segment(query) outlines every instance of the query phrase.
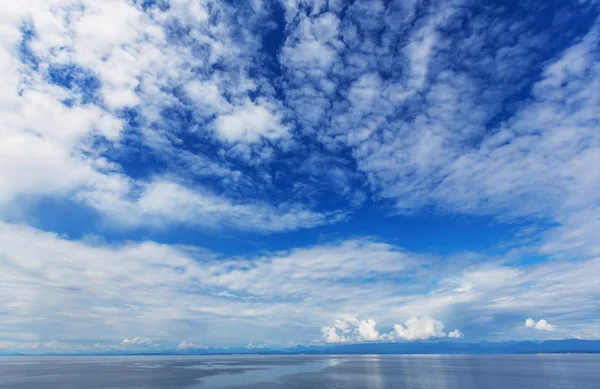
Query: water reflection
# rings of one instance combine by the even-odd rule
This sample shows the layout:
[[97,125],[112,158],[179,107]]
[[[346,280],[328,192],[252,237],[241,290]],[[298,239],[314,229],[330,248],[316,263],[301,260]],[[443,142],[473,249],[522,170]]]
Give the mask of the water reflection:
[[377,355],[370,359],[368,373],[371,377],[371,383],[370,388],[375,389],[382,389],[385,387],[381,364],[381,356]]
[[389,355],[385,356],[349,356],[337,357],[338,363],[332,367],[328,367],[322,372],[295,378],[289,387],[340,389],[484,389],[503,389],[512,387],[519,388],[523,387],[544,389],[585,388],[598,388],[590,377],[596,375],[596,380],[600,379],[600,372],[591,366],[590,359],[600,363],[600,356],[575,356],[574,360],[566,356],[530,355],[491,355],[487,356],[447,355]]

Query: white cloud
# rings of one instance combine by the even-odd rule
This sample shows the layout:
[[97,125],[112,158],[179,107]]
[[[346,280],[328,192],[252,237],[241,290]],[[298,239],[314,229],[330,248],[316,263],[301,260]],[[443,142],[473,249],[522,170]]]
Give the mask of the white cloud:
[[[213,127],[225,142],[252,144],[264,139],[272,141],[287,136],[289,128],[283,121],[282,107],[268,94],[256,93],[259,86],[247,73],[244,50],[252,51],[253,38],[239,45],[230,39],[228,30],[211,24],[207,18],[189,19],[190,13],[207,16],[210,7],[206,4],[175,2],[165,11],[144,12],[137,4],[124,0],[100,3],[86,0],[54,0],[50,2],[32,0],[16,3],[2,16],[6,26],[1,32],[0,69],[5,76],[0,84],[0,128],[4,141],[0,146],[0,181],[8,183],[0,188],[0,212],[13,214],[23,201],[34,201],[47,196],[79,201],[126,225],[164,226],[170,222],[214,227],[255,228],[268,232],[305,228],[337,221],[344,217],[341,213],[317,213],[296,204],[284,203],[273,205],[249,198],[243,203],[213,194],[200,185],[174,185],[149,178],[139,181],[127,176],[120,165],[106,156],[107,149],[127,154],[128,150],[121,143],[121,134],[127,123],[121,116],[121,109],[135,106],[142,117],[139,139],[163,157],[168,164],[183,163],[194,167],[184,168],[183,174],[193,171],[203,176],[218,176],[230,185],[240,180],[240,172],[233,171],[227,163],[177,149],[180,128],[167,130],[160,111],[183,104],[170,90],[182,86],[196,106],[194,114],[200,122],[216,116],[214,124],[186,129],[192,132],[203,128],[202,136],[210,134]],[[170,42],[166,34],[173,23],[190,23],[190,39],[209,47],[208,58],[201,59],[191,52],[189,45]],[[269,147],[247,145],[237,149],[227,149],[228,158],[268,158]],[[21,42],[29,49],[27,55],[37,62],[36,68],[21,59]],[[212,65],[226,58],[232,69],[211,72]],[[165,209],[156,200],[181,199],[182,204]],[[66,87],[51,83],[54,72],[72,83]],[[23,25],[31,26],[32,34],[24,43]],[[79,85],[87,76],[95,86]],[[234,17],[224,7],[221,18]],[[191,68],[203,69],[202,74],[192,73]],[[144,194],[136,201],[138,190]]]
[[329,68],[336,58],[337,54],[334,48],[340,45],[337,32],[339,23],[338,17],[331,13],[325,13],[315,18],[309,18],[301,15],[297,29],[292,31],[292,34],[298,34],[288,38],[290,45],[286,45],[282,54],[286,63],[297,71],[303,71],[311,75],[320,75]]
[[[418,108],[422,113],[411,122],[385,123],[380,132],[398,130],[387,135],[388,141],[382,141],[383,137],[372,137],[357,146],[356,153],[360,169],[367,173],[374,187],[385,197],[395,200],[399,211],[411,213],[427,204],[446,212],[499,216],[503,220],[524,217],[551,220],[562,226],[556,232],[561,243],[549,241],[543,249],[558,252],[576,246],[579,253],[597,253],[596,240],[576,233],[582,229],[574,220],[597,212],[598,184],[597,170],[587,168],[598,164],[598,136],[593,123],[597,123],[600,103],[593,92],[600,77],[598,62],[598,28],[596,24],[585,37],[559,55],[543,70],[542,79],[533,85],[531,98],[522,102],[514,115],[503,121],[491,132],[485,129],[490,115],[503,105],[486,103],[485,92],[471,74],[459,74],[446,71],[439,73],[426,94],[427,103]],[[481,142],[464,148],[472,136],[481,136]],[[460,59],[456,52],[451,60]],[[487,93],[505,93],[488,90]]]
[[152,345],[152,340],[147,338],[139,337],[135,337],[130,339],[128,338],[124,338],[126,339],[122,340],[121,345],[127,347],[143,347]]
[[[334,325],[330,327],[321,327],[322,339],[327,343],[342,343],[359,342],[363,340],[359,332],[359,327],[362,323],[364,333],[366,328],[366,335],[368,336],[378,332],[374,329],[375,323],[373,320],[364,321],[360,322],[354,318],[335,320]],[[378,340],[377,339],[370,339],[372,340]]]
[[527,318],[525,323],[525,327],[535,329],[541,331],[555,331],[557,327],[556,325],[552,325],[550,324],[544,319],[537,321],[531,318]]
[[460,330],[456,329],[453,331],[448,332],[448,337],[453,338],[463,338],[464,336],[464,335]]
[[[295,339],[301,343],[315,338],[314,328],[335,318],[343,317],[321,331],[326,343],[430,339],[459,336],[461,331],[446,331],[442,320],[434,319],[431,315],[463,325],[485,328],[489,339],[514,339],[518,334],[511,323],[494,320],[494,316],[518,315],[531,310],[550,311],[562,321],[552,334],[565,337],[594,332],[596,306],[600,296],[597,286],[600,260],[590,260],[575,266],[568,260],[537,264],[526,270],[518,270],[506,265],[493,267],[489,264],[468,264],[470,259],[455,257],[442,261],[405,252],[391,245],[369,241],[348,241],[256,256],[227,258],[196,247],[177,247],[149,242],[110,245],[100,242],[74,241],[22,225],[0,224],[0,313],[5,318],[0,326],[3,341],[17,339],[18,334],[27,333],[24,343],[47,343],[37,339],[53,339],[69,345],[94,333],[101,344],[113,344],[115,338],[129,340],[113,346],[140,345],[152,340],[157,346],[176,347],[181,339],[193,339],[201,326],[204,336],[221,345],[241,344],[250,338],[276,345]],[[435,281],[438,287],[435,291],[425,290],[421,286]],[[533,326],[548,329],[554,325],[539,320]],[[392,326],[398,316],[412,317],[404,323]],[[358,313],[377,320],[352,318]],[[382,331],[376,325],[382,323],[389,329]],[[572,306],[584,307],[573,313]]]
[[429,317],[412,317],[406,321],[404,326],[400,324],[394,324],[392,332],[381,334],[376,328],[376,322],[371,319],[359,321],[357,319],[337,320],[333,327],[322,327],[322,339],[327,343],[350,343],[380,341],[392,341],[403,340],[410,341],[434,339],[447,337],[454,338],[462,338],[464,335],[457,329],[446,334],[444,331],[444,324],[439,320]]
[[[597,26],[543,69],[541,80],[533,85],[531,98],[488,132],[488,122],[502,114],[502,99],[509,98],[520,78],[512,63],[534,66],[536,46],[544,37],[523,38],[526,26],[497,18],[474,17],[465,37],[441,36],[436,31],[460,19],[456,1],[432,5],[425,13],[417,12],[417,1],[400,5],[354,3],[342,14],[337,4],[286,3],[286,38],[280,57],[285,87],[283,101],[277,101],[274,81],[253,74],[263,38],[249,32],[267,12],[258,8],[239,17],[228,5],[176,0],[165,10],[145,11],[133,1],[95,2],[86,0],[18,1],[4,12],[2,68],[2,126],[7,128],[10,152],[1,149],[0,177],[14,183],[0,191],[0,201],[25,195],[70,194],[88,185],[101,186],[108,172],[119,171],[119,166],[100,157],[87,140],[99,134],[116,148],[124,123],[116,117],[120,108],[138,106],[143,118],[139,138],[156,153],[169,156],[169,164],[202,160],[202,174],[210,176],[239,176],[227,162],[243,160],[253,166],[271,158],[274,150],[260,140],[289,142],[295,119],[304,125],[302,131],[329,147],[344,144],[352,149],[352,157],[376,194],[394,201],[399,212],[412,212],[430,204],[443,211],[493,215],[546,217],[565,224],[572,210],[595,209],[598,177],[586,167],[597,163],[597,143],[591,123],[595,123],[598,101],[592,92],[597,89]],[[81,87],[61,88],[46,81],[50,67],[59,65],[83,68],[99,80],[99,102],[83,102]],[[198,142],[211,133],[224,142],[218,147],[219,157],[209,163],[203,155],[190,156],[183,139],[197,135]],[[188,108],[195,121],[186,128],[170,129],[161,114],[164,108]],[[27,43],[39,64],[37,71],[18,59],[24,21],[36,31]],[[174,25],[189,32],[179,43],[168,35]],[[375,40],[369,32],[383,27],[387,33]],[[61,103],[68,98],[77,102],[72,108]],[[219,23],[211,23],[211,14],[219,14]],[[393,115],[404,108],[410,115]],[[488,77],[499,82],[488,86]],[[305,6],[312,12],[298,12]],[[32,145],[25,151],[18,145]],[[270,176],[267,168],[259,173]]]
[[[322,301],[342,299],[343,293],[353,293],[350,285],[344,286],[343,281],[358,280],[398,274],[410,274],[424,264],[425,259],[408,254],[390,245],[366,240],[351,240],[335,244],[316,246],[257,258],[252,261],[233,260],[216,263],[209,267],[210,273],[205,276],[209,282],[216,282],[215,286],[226,287],[231,290],[248,293],[258,296],[278,295],[284,297],[308,298],[312,301]],[[370,288],[364,287],[364,294],[374,291]],[[322,286],[318,289],[312,288],[317,282]]]
[[232,110],[231,104],[224,98],[220,90],[220,87],[215,80],[210,80],[202,81],[194,80],[185,85],[186,92],[192,100],[194,105],[205,115],[209,115],[213,113],[220,113],[228,110]]
[[[0,223],[0,284],[1,346],[43,347],[56,337],[63,345],[89,333],[102,334],[103,340],[125,339],[130,346],[151,338],[154,331],[174,330],[171,341],[194,337],[194,325],[206,320],[207,335],[222,340],[225,332],[247,342],[245,331],[278,327],[276,337],[292,336],[338,317],[377,317],[380,323],[393,323],[394,318],[416,316],[389,333],[377,331],[375,321],[348,319],[323,329],[326,342],[373,341],[386,337],[405,340],[462,336],[458,329],[445,334],[443,324],[429,315],[481,325],[498,337],[511,338],[514,324],[488,325],[501,317],[551,311],[560,328],[541,320],[528,327],[561,335],[598,332],[588,317],[598,317],[600,260],[597,237],[600,171],[589,167],[600,166],[598,24],[554,58],[539,58],[548,36],[532,36],[526,24],[484,14],[470,18],[469,27],[458,37],[437,32],[462,21],[465,12],[455,12],[456,2],[434,3],[430,8],[416,1],[400,5],[356,2],[340,10],[338,3],[317,2],[301,13],[307,2],[286,1],[286,39],[278,54],[281,76],[274,80],[262,73],[262,35],[254,33],[266,9],[233,10],[229,4],[174,0],[166,10],[143,10],[136,1],[26,0],[6,3],[0,16],[0,207],[0,214],[20,214],[23,205],[48,196],[88,205],[112,222],[108,228],[171,225],[279,232],[334,223],[349,217],[347,212],[315,211],[290,199],[313,200],[324,185],[296,181],[298,172],[280,170],[275,160],[282,150],[310,154],[300,173],[329,175],[346,197],[354,185],[394,204],[399,212],[411,213],[430,206],[441,212],[496,216],[503,220],[540,219],[558,226],[545,232],[535,246],[518,249],[502,258],[478,257],[485,265],[475,265],[467,253],[454,256],[449,266],[432,255],[417,255],[372,239],[356,239],[255,256],[224,258],[197,248],[182,248],[151,242],[110,244],[80,241],[18,225]],[[114,154],[128,159],[132,138],[144,156],[159,158],[164,167],[138,179],[129,176]],[[532,253],[556,256],[555,260],[519,268],[515,263]],[[136,109],[140,128],[127,125],[123,108]],[[322,142],[325,158],[316,157],[308,144]],[[286,202],[270,201],[272,192],[285,192]],[[527,90],[532,95],[516,104],[506,104]],[[64,88],[51,80],[63,77],[73,85]],[[210,191],[204,183],[220,180]],[[521,72],[525,69],[536,77],[535,82]]]
[[368,341],[375,341],[380,339],[379,332],[375,329],[376,323],[373,319],[367,319],[369,320],[364,320],[359,323],[358,328],[358,335],[361,340]]
[[[558,53],[548,49],[546,32],[530,29],[529,21],[507,19],[491,10],[479,16],[469,15],[469,28],[458,36],[436,32],[466,19],[459,2],[432,3],[425,17],[408,3],[396,14],[395,6],[378,4],[368,10],[358,1],[337,15],[335,33],[322,33],[330,54],[324,63],[297,60],[292,54],[303,55],[302,44],[320,42],[312,26],[320,20],[321,14],[298,11],[312,9],[304,3],[288,3],[289,33],[282,58],[289,86],[286,103],[297,112],[305,130],[331,148],[346,146],[352,148],[352,157],[375,193],[394,202],[398,212],[411,214],[429,206],[442,213],[495,216],[502,220],[522,218],[550,221],[566,228],[557,249],[577,245],[579,252],[597,252],[596,239],[575,235],[580,229],[572,220],[597,212],[599,180],[597,168],[600,142],[597,129],[600,101],[594,92],[600,79],[598,55],[598,19],[584,36],[562,42],[563,51]],[[385,26],[385,34],[377,40],[368,35],[371,26]],[[530,90],[530,96],[522,99],[522,94]],[[391,75],[399,67],[403,73]],[[398,49],[397,42],[407,43]],[[512,106],[515,97],[520,103]]]
[[174,223],[196,226],[206,226],[216,228],[227,227],[266,232],[291,230],[338,222],[346,216],[340,212],[326,213],[318,213],[294,204],[281,204],[278,208],[268,204],[252,203],[235,203],[228,199],[217,196],[200,188],[195,190],[166,180],[158,180],[145,184],[133,182],[118,176],[112,176],[111,181],[91,190],[83,192],[78,195],[81,201],[101,211],[110,219],[124,227],[130,226],[147,225],[161,227]]
[[429,64],[429,58],[433,51],[437,38],[435,31],[435,25],[432,21],[416,31],[406,48],[407,56],[410,60],[410,68],[412,73],[411,78],[408,84],[408,89],[415,91],[419,91],[425,83]]
[[338,334],[338,332],[335,327],[323,327],[322,330],[322,336],[323,340],[327,343],[342,343],[346,342],[346,338],[341,335]]
[[258,142],[261,138],[270,139],[276,139],[284,136],[288,133],[288,128],[282,124],[280,115],[274,111],[274,107],[257,104],[247,101],[244,105],[233,108],[232,112],[220,115],[215,122],[215,126],[220,136],[228,141]]
[[[0,190],[0,207],[17,198],[24,196],[56,194],[68,194],[72,189],[96,180],[100,170],[105,169],[109,163],[90,149],[90,141],[96,137],[112,142],[118,142],[123,125],[122,121],[98,106],[79,104],[80,93],[75,90],[67,90],[47,82],[47,70],[43,67],[37,72],[31,70],[28,66],[19,60],[19,43],[22,38],[20,28],[27,14],[25,5],[10,7],[14,13],[9,12],[6,16],[0,38],[0,71],[6,75],[0,83],[0,130],[3,140],[0,146],[0,180],[5,183]],[[63,101],[72,98],[76,103],[70,107],[64,106]],[[47,34],[49,40],[53,34]]]
[[[366,241],[349,241],[250,258],[224,258],[199,248],[170,246],[149,242],[110,245],[100,242],[89,243],[71,240],[21,225],[0,224],[0,269],[0,313],[7,318],[0,326],[0,331],[7,334],[28,332],[43,340],[52,337],[69,344],[75,339],[88,338],[90,333],[98,335],[94,340],[104,344],[123,339],[117,346],[138,347],[150,343],[173,342],[173,337],[190,339],[202,325],[204,335],[217,344],[243,341],[257,336],[267,328],[274,328],[268,343],[285,343],[288,330],[310,338],[310,323],[322,322],[324,316],[344,305],[362,301],[365,293],[374,296],[390,293],[375,283],[369,288],[358,288],[348,281],[383,274],[400,274],[419,265],[419,260],[389,245]],[[221,297],[218,292],[227,292],[240,298]],[[291,327],[283,324],[291,320],[297,324]],[[158,337],[154,334],[168,332]],[[131,333],[140,334],[132,338]]]
[[406,321],[404,326],[400,324],[394,325],[394,331],[390,334],[394,339],[413,340],[423,340],[446,337],[446,333],[443,331],[445,326],[442,322],[433,318],[422,317],[422,318],[413,317]]

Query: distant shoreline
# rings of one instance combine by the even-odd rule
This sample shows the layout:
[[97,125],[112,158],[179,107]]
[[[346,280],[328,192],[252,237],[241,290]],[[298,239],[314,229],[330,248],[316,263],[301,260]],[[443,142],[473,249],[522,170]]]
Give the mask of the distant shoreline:
[[474,343],[448,342],[379,343],[364,343],[337,345],[298,346],[293,348],[278,349],[274,348],[266,348],[259,350],[251,350],[242,347],[177,350],[161,350],[154,352],[137,350],[133,351],[118,351],[99,353],[89,352],[85,353],[69,352],[48,352],[40,353],[10,352],[0,353],[0,356],[191,356],[274,355],[304,355],[308,356],[329,355],[515,355],[538,354],[600,354],[600,340],[564,339],[566,340],[530,341],[488,342]]

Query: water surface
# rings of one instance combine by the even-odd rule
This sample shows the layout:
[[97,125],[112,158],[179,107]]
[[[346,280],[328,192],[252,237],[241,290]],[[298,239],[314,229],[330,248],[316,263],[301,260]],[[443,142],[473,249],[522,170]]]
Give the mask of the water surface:
[[280,388],[319,389],[506,389],[526,388],[531,389],[596,389],[600,387],[600,355],[569,354],[547,355],[480,355],[476,356],[454,355],[318,356],[198,356],[189,357],[169,356],[84,357],[0,357],[0,389],[36,389],[40,388],[69,389],[87,388],[94,389],[168,389],[187,388],[191,389],[216,388],[265,389]]

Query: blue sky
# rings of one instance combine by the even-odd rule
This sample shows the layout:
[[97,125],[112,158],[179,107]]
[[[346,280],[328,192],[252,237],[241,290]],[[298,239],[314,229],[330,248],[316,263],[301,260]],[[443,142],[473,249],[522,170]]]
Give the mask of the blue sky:
[[479,341],[600,337],[600,65],[600,5],[595,1],[386,1],[266,0],[240,1],[178,0],[25,0],[2,5],[0,26],[0,350],[31,352],[182,349],[197,347],[432,340]]

